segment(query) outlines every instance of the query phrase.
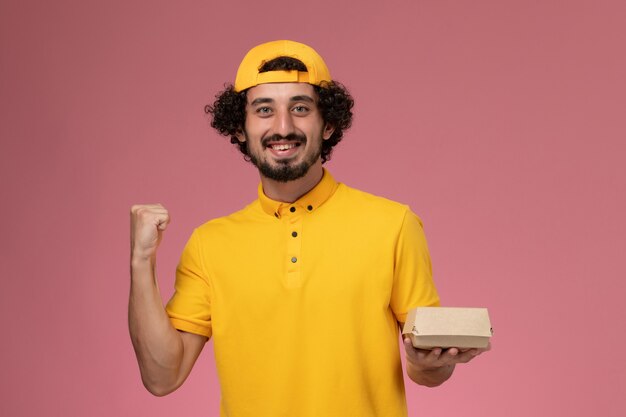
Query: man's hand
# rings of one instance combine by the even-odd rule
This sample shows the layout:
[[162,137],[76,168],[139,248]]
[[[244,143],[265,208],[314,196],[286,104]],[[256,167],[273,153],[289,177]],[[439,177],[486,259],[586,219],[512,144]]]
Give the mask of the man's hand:
[[134,205],[131,209],[131,260],[154,260],[156,256],[156,252],[162,237],[162,233],[167,227],[170,221],[169,212],[160,204],[148,204],[146,205]]
[[454,347],[446,349],[438,348],[430,350],[426,350],[414,348],[408,336],[403,336],[403,342],[406,353],[406,359],[407,373],[412,380],[421,385],[432,387],[437,386],[449,379],[453,372],[456,364],[461,363],[466,363],[482,353],[489,350],[490,346],[483,349],[466,349],[462,350]]

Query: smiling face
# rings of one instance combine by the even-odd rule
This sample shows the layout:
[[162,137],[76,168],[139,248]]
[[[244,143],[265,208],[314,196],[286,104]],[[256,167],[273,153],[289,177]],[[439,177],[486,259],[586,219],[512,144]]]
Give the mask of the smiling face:
[[333,132],[333,128],[325,124],[317,106],[317,95],[311,85],[304,83],[269,83],[259,85],[248,90],[247,94],[246,119],[243,134],[238,136],[239,140],[247,142],[249,157],[264,177],[281,182],[293,181],[308,175],[321,175],[322,165],[320,156],[323,140],[329,139]]

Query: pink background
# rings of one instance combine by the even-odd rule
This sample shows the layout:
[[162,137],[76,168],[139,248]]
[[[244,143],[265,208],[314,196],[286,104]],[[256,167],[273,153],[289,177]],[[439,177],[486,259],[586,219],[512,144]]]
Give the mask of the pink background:
[[234,2],[110,1],[0,1],[1,263],[0,416],[216,416],[219,394],[210,342],[185,386],[166,398],[151,397],[141,384],[126,325],[128,278],[128,210],[134,202],[162,202],[174,218],[159,252],[159,279],[164,297],[170,297],[177,258],[194,225],[235,210],[255,197],[258,176],[229,143],[211,130],[202,109],[226,81],[230,81],[245,50],[260,42],[287,37],[312,44],[326,59],[335,78],[349,86],[357,101],[355,124],[328,165],[337,180],[409,204],[424,219],[437,281],[445,305],[489,307],[495,332],[493,351],[458,369],[452,381],[437,389],[408,386],[410,416],[626,416],[625,316],[626,200],[626,8],[623,1],[400,1]]

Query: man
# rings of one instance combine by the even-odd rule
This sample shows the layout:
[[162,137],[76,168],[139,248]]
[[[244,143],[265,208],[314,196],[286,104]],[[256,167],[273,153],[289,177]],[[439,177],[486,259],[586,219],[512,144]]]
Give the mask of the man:
[[[340,83],[333,82],[322,58],[311,47],[291,41],[276,41],[256,46],[243,58],[234,85],[228,87],[207,110],[213,117],[212,126],[228,137],[260,171],[259,198],[242,210],[198,227],[187,243],[177,269],[176,292],[164,310],[154,274],[157,247],[170,220],[166,209],[159,205],[134,206],[131,211],[131,291],[129,309],[130,330],[144,384],[156,396],[172,392],[184,382],[207,340],[212,337],[222,393],[220,416],[407,416],[397,332],[410,308],[440,303],[432,280],[430,262],[420,220],[406,206],[338,184],[322,166],[351,123],[353,100]],[[404,341],[408,377],[419,384],[435,387],[451,377],[455,364],[470,361],[481,350],[437,349],[426,351],[414,349],[408,339]]]

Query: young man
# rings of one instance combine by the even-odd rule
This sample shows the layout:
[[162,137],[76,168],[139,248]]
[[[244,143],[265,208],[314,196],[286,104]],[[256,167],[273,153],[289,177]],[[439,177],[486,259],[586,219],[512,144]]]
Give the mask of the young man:
[[[239,211],[197,227],[186,245],[177,270],[176,292],[164,310],[154,274],[157,247],[170,220],[166,209],[159,205],[137,205],[131,209],[131,289],[128,324],[145,387],[156,396],[171,393],[184,382],[207,340],[212,337],[222,393],[220,416],[407,416],[397,331],[412,307],[439,304],[420,220],[406,206],[338,184],[322,166],[351,123],[353,100],[341,84],[333,82],[322,58],[311,47],[291,41],[276,41],[256,46],[245,56],[239,68],[234,86],[229,86],[207,110],[213,117],[212,125],[233,142],[260,171],[259,199]],[[436,387],[450,377],[456,363],[469,362],[481,350],[438,349],[423,351],[413,348],[409,340],[404,340],[408,376],[418,384]]]

